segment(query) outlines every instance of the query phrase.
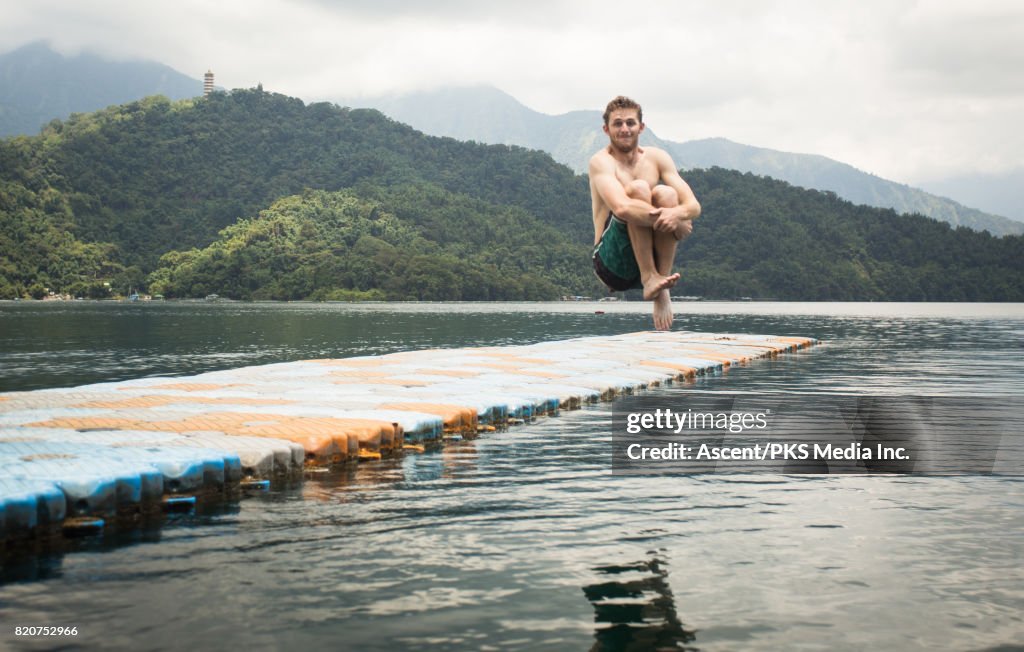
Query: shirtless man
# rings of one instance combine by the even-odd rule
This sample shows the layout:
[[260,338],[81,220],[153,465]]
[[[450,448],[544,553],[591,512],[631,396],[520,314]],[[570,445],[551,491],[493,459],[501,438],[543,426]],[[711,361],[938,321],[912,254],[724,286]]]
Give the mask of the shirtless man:
[[637,145],[644,127],[641,107],[631,99],[619,95],[605,109],[603,129],[611,142],[589,160],[589,175],[592,200],[595,248],[593,255],[594,268],[599,278],[613,291],[642,288],[644,300],[653,301],[653,317],[656,330],[669,330],[673,320],[669,291],[681,277],[671,271],[677,244],[692,232],[692,220],[700,215],[701,207],[689,186],[680,176],[670,156],[663,150]]

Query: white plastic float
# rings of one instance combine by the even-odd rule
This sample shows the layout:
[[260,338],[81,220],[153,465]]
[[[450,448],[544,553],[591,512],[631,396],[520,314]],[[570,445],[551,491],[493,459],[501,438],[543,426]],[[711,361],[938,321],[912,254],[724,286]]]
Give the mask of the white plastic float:
[[726,335],[682,332],[648,332],[550,342],[521,346],[409,351],[389,355],[291,362],[211,372],[188,377],[143,379],[70,388],[0,394],[0,542],[24,538],[74,519],[93,519],[93,524],[179,497],[222,491],[246,483],[300,474],[303,468],[372,459],[449,438],[457,438],[669,382],[722,371],[733,365],[817,344],[813,338],[740,334]]

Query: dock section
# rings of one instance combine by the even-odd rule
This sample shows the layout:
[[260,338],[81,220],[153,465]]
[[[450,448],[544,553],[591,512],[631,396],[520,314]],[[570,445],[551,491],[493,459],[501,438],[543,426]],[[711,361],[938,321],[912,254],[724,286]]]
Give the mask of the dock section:
[[117,520],[187,504],[206,495],[223,495],[244,486],[262,486],[275,478],[300,477],[305,469],[373,460],[508,426],[626,393],[727,370],[731,366],[816,345],[814,338],[684,332],[647,332],[502,347],[419,350],[386,355],[280,363],[172,378],[160,377],[59,389],[0,394],[0,540],[4,545],[74,528],[101,528]]

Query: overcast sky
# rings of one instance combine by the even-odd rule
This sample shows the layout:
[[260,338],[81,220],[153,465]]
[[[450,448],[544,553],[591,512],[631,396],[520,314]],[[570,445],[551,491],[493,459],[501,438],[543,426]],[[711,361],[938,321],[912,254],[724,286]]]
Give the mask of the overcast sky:
[[263,84],[265,89],[315,101],[485,83],[499,87],[533,109],[552,115],[576,109],[600,109],[614,94],[630,94],[644,105],[646,122],[659,136],[678,141],[719,136],[752,145],[828,156],[886,178],[911,184],[965,172],[999,172],[1024,165],[1024,3],[1019,0],[702,1],[519,0],[513,3],[478,0],[170,0],[0,0],[0,52],[43,38],[65,54],[86,50],[122,59],[141,58],[162,62],[196,79],[212,68],[218,85],[227,89]]

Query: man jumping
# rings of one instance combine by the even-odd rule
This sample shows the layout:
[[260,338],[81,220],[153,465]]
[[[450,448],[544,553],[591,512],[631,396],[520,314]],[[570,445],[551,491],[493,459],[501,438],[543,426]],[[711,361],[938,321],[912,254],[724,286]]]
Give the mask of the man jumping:
[[700,216],[701,208],[691,189],[681,177],[668,153],[652,147],[639,147],[639,137],[645,128],[640,105],[628,98],[619,95],[609,103],[604,113],[604,132],[609,136],[610,144],[590,158],[589,171],[595,239],[593,262],[595,271],[604,284],[616,292],[642,287],[644,299],[652,301],[654,325],[657,330],[669,330],[673,320],[669,290],[681,278],[672,269],[677,244],[691,234],[692,220]]

